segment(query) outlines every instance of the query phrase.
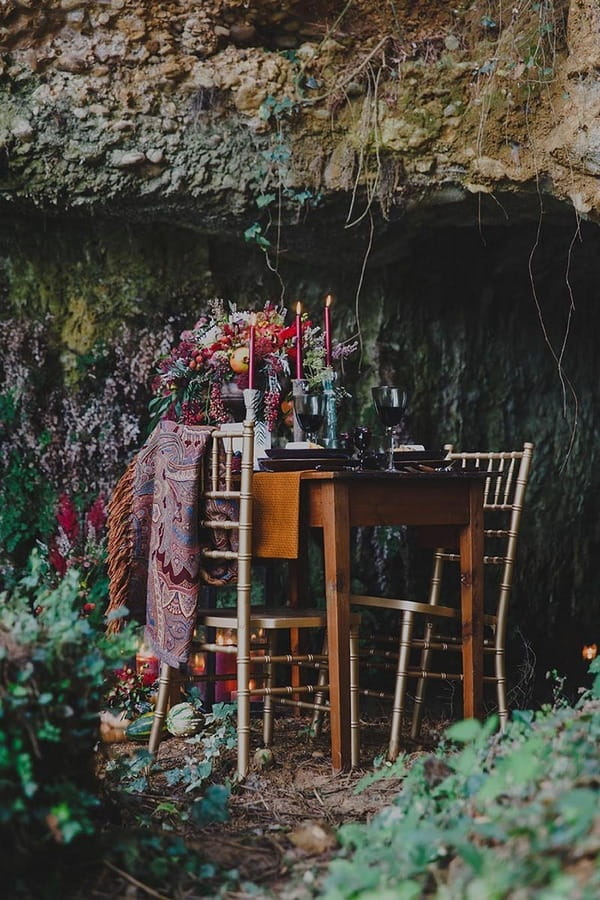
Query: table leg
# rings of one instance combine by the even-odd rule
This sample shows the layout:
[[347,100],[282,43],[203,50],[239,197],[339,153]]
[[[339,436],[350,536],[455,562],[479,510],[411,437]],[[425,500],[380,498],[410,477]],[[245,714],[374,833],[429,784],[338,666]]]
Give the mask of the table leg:
[[348,770],[351,766],[350,691],[350,661],[349,646],[350,626],[350,529],[348,484],[341,481],[332,481],[322,485],[322,515],[324,550],[325,588],[327,612],[328,642],[328,662],[330,693],[330,717],[332,764],[334,772]]
[[462,625],[463,702],[463,714],[465,718],[481,718],[483,709],[483,621],[484,617],[483,576],[483,482],[475,481],[470,484],[469,499],[469,523],[460,531],[461,603]]

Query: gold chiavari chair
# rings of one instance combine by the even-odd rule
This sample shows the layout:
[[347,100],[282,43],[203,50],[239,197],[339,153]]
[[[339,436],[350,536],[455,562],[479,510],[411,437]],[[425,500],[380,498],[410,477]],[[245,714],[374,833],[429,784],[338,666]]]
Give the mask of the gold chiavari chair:
[[[456,467],[479,470],[486,475],[484,493],[484,562],[486,573],[497,572],[493,589],[486,578],[485,598],[486,602],[484,656],[493,659],[492,672],[483,675],[485,683],[494,683],[500,724],[504,727],[508,717],[505,652],[508,614],[524,498],[531,466],[534,444],[525,442],[522,450],[497,452],[455,452],[452,445],[446,445],[447,457]],[[416,739],[420,732],[427,680],[462,681],[460,668],[462,644],[460,634],[460,608],[440,600],[446,588],[444,576],[447,564],[453,564],[459,581],[459,555],[453,547],[435,549],[428,603],[422,603],[401,599],[353,596],[352,603],[360,607],[393,609],[401,613],[398,652],[384,652],[382,666],[390,668],[390,656],[397,657],[394,695],[361,688],[358,693],[393,700],[388,759],[395,759],[400,749],[401,727],[409,679],[416,680],[411,738]],[[378,650],[370,646],[366,657],[377,665]],[[448,633],[451,623],[455,624],[454,633]],[[441,655],[444,667],[438,665]]]
[[[205,519],[201,523],[202,528],[217,533],[230,532],[229,550],[214,546],[202,549],[202,555],[207,563],[223,561],[237,565],[236,601],[235,607],[216,609],[198,609],[197,626],[206,634],[208,629],[228,629],[235,633],[235,641],[228,646],[207,640],[197,646],[206,653],[232,653],[236,657],[238,762],[238,776],[242,779],[248,774],[250,755],[250,698],[263,698],[263,743],[269,747],[273,736],[273,705],[277,703],[312,709],[327,710],[328,687],[326,673],[326,653],[279,653],[276,634],[293,630],[326,629],[326,611],[319,609],[262,608],[251,606],[252,569],[252,486],[254,459],[254,432],[253,391],[245,391],[246,415],[244,423],[212,432],[209,464],[201,491],[204,501],[236,503],[237,519]],[[175,670],[164,662],[160,669],[159,690],[149,745],[152,756],[158,750]],[[279,684],[279,670],[293,666],[312,667],[320,670],[316,684]],[[359,616],[353,616],[351,631],[351,703],[357,717],[358,702],[356,692],[358,673],[357,647]],[[250,635],[263,631],[266,637],[266,650],[255,651]],[[233,447],[236,440],[242,443],[241,468],[237,473]],[[263,686],[251,686],[251,675],[256,676],[257,667],[264,669]],[[358,758],[358,731],[354,722],[353,732],[353,758]]]

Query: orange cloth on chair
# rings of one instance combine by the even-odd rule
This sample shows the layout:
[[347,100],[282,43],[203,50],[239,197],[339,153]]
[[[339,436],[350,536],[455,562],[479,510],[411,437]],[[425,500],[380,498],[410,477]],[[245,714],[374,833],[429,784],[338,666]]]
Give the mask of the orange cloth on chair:
[[302,472],[270,472],[254,473],[253,481],[253,557],[296,559],[299,554],[300,513],[300,483]]

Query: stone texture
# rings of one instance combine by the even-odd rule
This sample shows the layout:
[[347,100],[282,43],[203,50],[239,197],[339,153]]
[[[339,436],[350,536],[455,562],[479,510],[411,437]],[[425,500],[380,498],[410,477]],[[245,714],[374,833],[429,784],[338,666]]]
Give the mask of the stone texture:
[[[442,187],[457,164],[465,167],[460,179],[469,190],[518,189],[543,171],[554,194],[595,219],[600,203],[596,181],[600,164],[600,138],[592,124],[600,110],[598,6],[591,0],[574,0],[502,13],[502,4],[494,11],[500,26],[492,32],[482,28],[478,3],[444,7],[421,0],[395,9],[404,30],[398,38],[391,7],[362,0],[348,6],[334,30],[329,24],[340,12],[339,3],[276,3],[271,0],[217,0],[191,5],[169,0],[156,4],[65,0],[47,0],[38,4],[7,4],[0,16],[6,74],[0,88],[5,153],[11,158],[10,203],[26,198],[43,207],[62,188],[81,207],[106,180],[98,167],[83,180],[71,153],[72,165],[53,166],[53,156],[61,154],[59,132],[68,134],[70,145],[84,148],[107,127],[115,134],[118,122],[129,121],[144,145],[166,152],[165,133],[175,136],[168,148],[169,163],[184,176],[176,179],[183,193],[177,212],[181,217],[188,202],[192,211],[226,185],[236,184],[240,163],[253,179],[263,153],[270,153],[274,133],[283,131],[293,152],[285,171],[286,184],[297,191],[318,189],[323,179],[334,187],[338,142],[350,143],[364,160],[356,188],[363,190],[377,173],[372,167],[381,152],[400,156],[406,176],[405,191],[386,198],[386,209],[401,204],[411,189],[411,171],[428,178],[429,192]],[[224,116],[246,150],[229,171],[223,158],[213,160],[210,179],[196,177],[186,138],[189,127],[196,128],[196,144],[219,127]],[[321,169],[305,164],[313,130],[319,130]],[[108,201],[132,192],[124,166],[123,181],[112,179]],[[426,171],[407,162],[422,153],[438,161]],[[230,198],[235,207],[253,208],[252,195]],[[127,156],[132,148],[114,145],[104,164],[111,168],[117,149]],[[263,104],[271,96],[276,103],[265,118]],[[275,165],[266,173],[274,183],[281,179]],[[50,126],[57,116],[64,120],[61,130]],[[37,123],[30,135],[21,123]],[[252,135],[266,138],[254,148]],[[303,39],[307,29],[314,31],[311,41]],[[280,104],[293,103],[293,115]],[[0,180],[0,202],[7,197]],[[52,184],[53,171],[62,184]],[[512,148],[519,145],[518,163]]]

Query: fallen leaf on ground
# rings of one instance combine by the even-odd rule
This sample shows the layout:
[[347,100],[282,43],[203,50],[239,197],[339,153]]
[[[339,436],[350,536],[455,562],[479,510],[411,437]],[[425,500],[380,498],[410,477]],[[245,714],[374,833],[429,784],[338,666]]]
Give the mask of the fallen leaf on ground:
[[337,843],[335,832],[329,825],[313,821],[306,821],[301,823],[288,833],[287,837],[293,845],[310,855],[319,855],[334,848]]

